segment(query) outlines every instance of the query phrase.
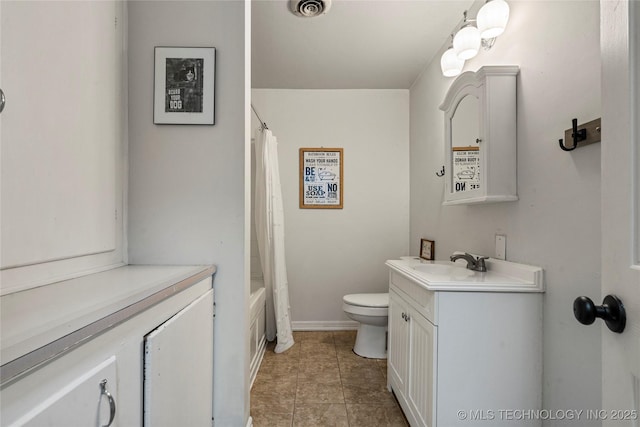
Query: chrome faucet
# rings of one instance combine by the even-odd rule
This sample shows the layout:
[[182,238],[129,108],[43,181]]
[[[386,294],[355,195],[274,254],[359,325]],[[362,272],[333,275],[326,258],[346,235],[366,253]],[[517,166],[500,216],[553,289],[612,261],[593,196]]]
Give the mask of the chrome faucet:
[[485,263],[485,261],[489,257],[480,257],[476,258],[472,255],[468,253],[463,254],[455,254],[450,257],[450,261],[454,262],[459,259],[463,259],[467,261],[467,265],[466,268],[475,271],[482,272],[486,272],[487,270]]

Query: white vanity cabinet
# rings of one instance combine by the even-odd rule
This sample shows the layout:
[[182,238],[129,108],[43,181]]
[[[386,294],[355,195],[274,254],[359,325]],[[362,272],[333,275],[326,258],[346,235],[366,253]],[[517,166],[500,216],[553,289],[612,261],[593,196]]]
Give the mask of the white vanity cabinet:
[[443,205],[489,203],[517,200],[517,152],[516,141],[517,137],[516,120],[516,78],[520,68],[516,66],[483,66],[476,72],[469,71],[458,76],[449,89],[440,109],[444,111],[445,119],[445,191]]
[[406,320],[405,316],[409,309],[406,301],[400,297],[395,289],[390,287],[389,292],[388,327],[389,334],[388,339],[387,359],[388,375],[389,381],[394,383],[394,390],[397,396],[406,400],[407,389],[406,385],[408,377],[409,326]]
[[[427,426],[434,426],[434,413],[433,409],[435,389],[434,375],[436,364],[437,329],[425,315],[427,311],[405,292],[423,292],[424,297],[429,291],[413,288],[410,283],[399,277],[395,279],[396,284],[391,284],[389,292],[389,326],[388,377],[390,386],[403,406],[407,418],[412,421],[412,425]],[[430,296],[429,300],[433,301],[433,295]]]
[[[175,426],[175,420],[190,421],[189,425],[210,425],[212,416],[213,311],[212,267],[127,266],[44,287],[2,296],[0,313],[2,322],[0,426],[4,427],[31,426],[107,426],[112,417],[110,426],[169,425],[148,422],[171,412]],[[103,393],[100,383],[107,379]]]
[[542,364],[542,290],[508,291],[477,284],[478,290],[463,286],[456,288],[450,284],[437,284],[431,289],[418,279],[419,275],[398,261],[389,261],[390,273],[389,296],[388,387],[396,396],[404,413],[412,427],[444,427],[502,424],[513,426],[540,426],[540,419],[514,419],[512,410],[539,410],[541,406]]

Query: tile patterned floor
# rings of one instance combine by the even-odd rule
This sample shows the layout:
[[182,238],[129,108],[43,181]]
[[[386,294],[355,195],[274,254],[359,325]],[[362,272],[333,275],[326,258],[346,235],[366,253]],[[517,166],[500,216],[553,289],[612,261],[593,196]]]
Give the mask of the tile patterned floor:
[[277,354],[273,352],[274,343],[269,344],[251,392],[251,412],[254,427],[330,427],[383,427],[409,426],[395,398],[386,388],[386,360],[365,359],[354,354],[352,350],[356,331],[327,331],[323,332],[294,332],[295,345],[285,353]]

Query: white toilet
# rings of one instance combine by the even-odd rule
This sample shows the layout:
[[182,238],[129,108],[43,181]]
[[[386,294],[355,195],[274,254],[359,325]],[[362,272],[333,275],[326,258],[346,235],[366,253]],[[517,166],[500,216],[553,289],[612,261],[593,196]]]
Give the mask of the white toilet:
[[389,293],[366,293],[364,294],[352,294],[343,296],[343,309],[349,318],[359,322],[359,325],[355,344],[353,349],[355,353],[363,357],[369,358],[384,359],[387,357],[386,352],[386,336],[388,317]]

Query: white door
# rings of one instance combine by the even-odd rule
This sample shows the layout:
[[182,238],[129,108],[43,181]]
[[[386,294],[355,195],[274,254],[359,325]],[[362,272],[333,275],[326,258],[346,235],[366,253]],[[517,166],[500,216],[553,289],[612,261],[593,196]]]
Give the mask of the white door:
[[408,320],[410,341],[408,377],[407,399],[419,424],[425,426],[435,426],[434,408],[433,407],[435,386],[434,369],[437,350],[437,328],[428,320],[412,309]]
[[602,122],[602,296],[613,294],[620,298],[626,310],[627,320],[623,333],[613,333],[607,328],[602,326],[603,402],[601,417],[605,419],[602,425],[621,427],[640,426],[640,409],[640,141],[640,37],[640,2],[625,0],[619,1],[601,0],[602,99],[603,103]]
[[393,382],[395,394],[400,394],[405,400],[408,359],[407,349],[409,348],[409,343],[408,326],[405,317],[408,310],[406,303],[392,290],[389,291],[389,307],[388,314],[389,324],[388,363],[388,372],[390,385]]
[[211,425],[213,393],[213,289],[209,291],[154,330],[144,338],[144,427],[202,426]]

